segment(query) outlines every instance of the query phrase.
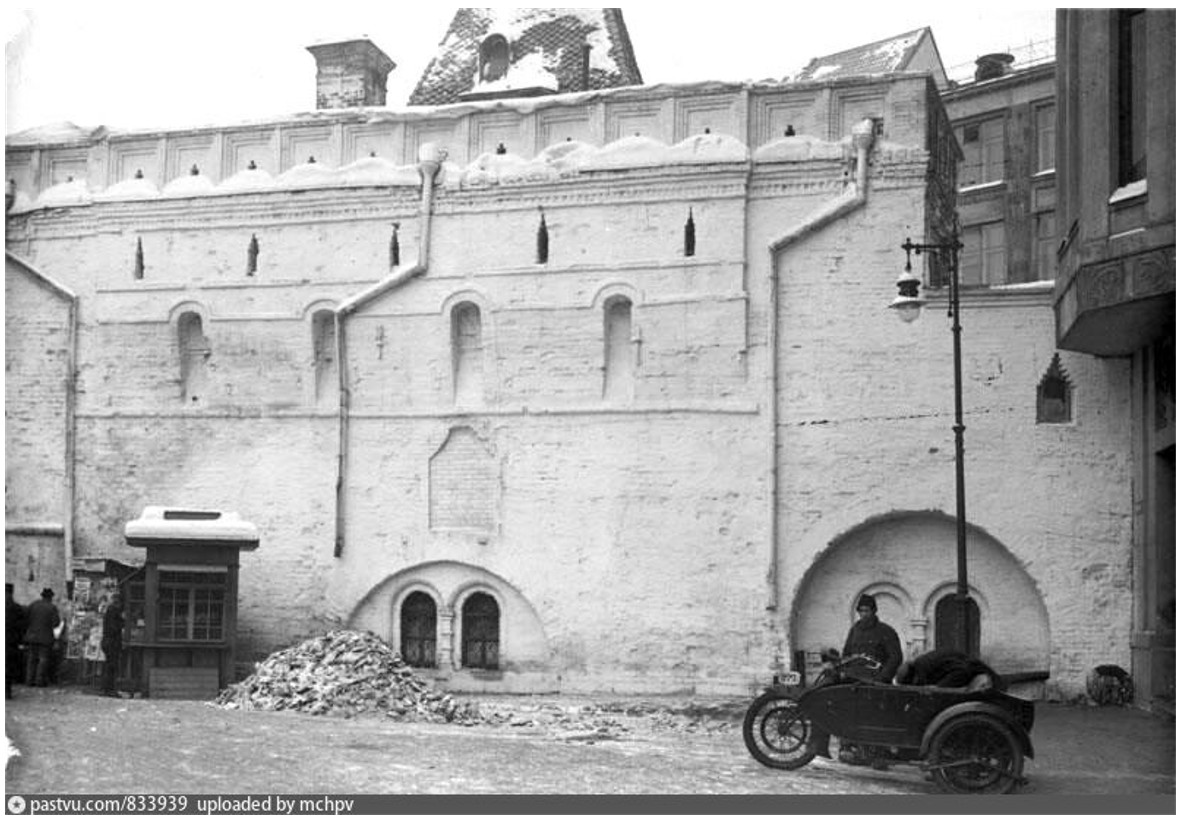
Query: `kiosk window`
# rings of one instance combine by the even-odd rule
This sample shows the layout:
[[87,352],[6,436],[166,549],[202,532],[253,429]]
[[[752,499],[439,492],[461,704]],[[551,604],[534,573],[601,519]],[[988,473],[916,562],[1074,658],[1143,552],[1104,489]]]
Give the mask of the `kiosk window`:
[[158,620],[157,636],[162,640],[214,641],[223,639],[227,575],[223,573],[161,571],[159,577]]

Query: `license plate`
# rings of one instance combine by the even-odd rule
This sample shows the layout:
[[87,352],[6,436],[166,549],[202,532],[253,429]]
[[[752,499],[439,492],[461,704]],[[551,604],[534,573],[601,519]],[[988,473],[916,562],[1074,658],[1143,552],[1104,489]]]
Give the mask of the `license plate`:
[[793,671],[785,671],[778,675],[779,677],[779,682],[784,685],[801,685],[801,676],[799,672]]

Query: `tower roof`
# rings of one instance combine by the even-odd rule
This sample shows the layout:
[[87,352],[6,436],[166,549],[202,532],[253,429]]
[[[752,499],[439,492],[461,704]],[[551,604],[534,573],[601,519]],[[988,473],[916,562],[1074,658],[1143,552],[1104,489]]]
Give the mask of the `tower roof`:
[[472,99],[486,99],[574,92],[643,84],[621,9],[579,9],[575,8],[507,9],[459,9],[409,100],[409,105],[441,105]]
[[947,80],[930,27],[925,27],[892,37],[832,54],[812,59],[793,79],[797,81],[815,80],[857,75],[926,70],[932,73],[942,88],[947,86]]

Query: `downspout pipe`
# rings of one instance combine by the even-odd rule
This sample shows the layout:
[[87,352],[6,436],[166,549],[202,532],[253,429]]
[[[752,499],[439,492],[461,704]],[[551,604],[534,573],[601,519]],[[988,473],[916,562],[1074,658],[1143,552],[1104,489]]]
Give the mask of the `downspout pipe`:
[[780,601],[779,579],[780,567],[779,530],[780,467],[779,460],[780,435],[779,430],[779,401],[780,365],[778,331],[779,287],[777,259],[782,251],[830,224],[865,206],[868,200],[868,168],[869,154],[873,145],[875,128],[873,119],[865,118],[851,128],[852,145],[855,151],[856,168],[854,182],[840,196],[818,210],[769,244],[771,274],[769,335],[771,348],[770,407],[772,433],[771,496],[770,535],[772,547],[770,551],[768,610],[776,611]]
[[372,301],[426,272],[428,268],[431,239],[432,209],[436,177],[447,154],[432,143],[424,143],[419,150],[418,172],[421,178],[420,231],[418,261],[410,267],[394,270],[385,278],[342,302],[334,311],[339,397],[339,438],[335,489],[336,503],[334,557],[342,557],[345,542],[346,502],[346,483],[348,467],[351,392],[348,367],[347,318]]

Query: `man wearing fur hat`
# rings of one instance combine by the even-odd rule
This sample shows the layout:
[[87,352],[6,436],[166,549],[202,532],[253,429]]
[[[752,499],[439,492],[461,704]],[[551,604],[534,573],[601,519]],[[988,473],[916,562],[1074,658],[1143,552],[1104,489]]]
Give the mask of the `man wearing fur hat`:
[[877,613],[877,603],[872,595],[863,594],[856,603],[856,611],[859,619],[851,627],[847,636],[842,656],[865,655],[880,663],[880,668],[870,673],[870,678],[879,682],[890,683],[903,660],[901,644],[897,634],[893,628],[879,620]]

